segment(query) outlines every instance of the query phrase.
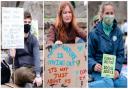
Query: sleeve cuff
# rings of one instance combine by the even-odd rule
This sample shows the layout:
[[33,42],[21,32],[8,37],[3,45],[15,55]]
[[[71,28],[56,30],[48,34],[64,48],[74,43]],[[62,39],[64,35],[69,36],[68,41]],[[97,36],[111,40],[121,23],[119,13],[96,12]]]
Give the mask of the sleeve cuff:
[[36,72],[36,75],[37,77],[40,76],[40,72]]

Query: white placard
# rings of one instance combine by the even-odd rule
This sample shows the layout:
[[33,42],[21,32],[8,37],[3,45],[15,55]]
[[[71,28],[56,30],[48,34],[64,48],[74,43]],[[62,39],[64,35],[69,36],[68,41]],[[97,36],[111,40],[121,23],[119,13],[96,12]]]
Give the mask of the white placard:
[[32,20],[31,25],[31,33],[35,36],[36,36],[39,41],[39,37],[38,24],[38,20]]
[[23,8],[6,7],[2,7],[2,47],[3,49],[18,48],[24,48],[24,12]]

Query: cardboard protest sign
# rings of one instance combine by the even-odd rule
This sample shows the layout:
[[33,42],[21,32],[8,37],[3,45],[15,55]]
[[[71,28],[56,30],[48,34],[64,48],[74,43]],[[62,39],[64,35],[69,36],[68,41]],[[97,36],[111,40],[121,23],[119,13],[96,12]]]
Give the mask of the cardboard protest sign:
[[36,35],[37,39],[39,39],[39,35],[38,26],[38,20],[32,20],[31,25],[31,32],[35,37]]
[[79,44],[67,44],[57,45],[53,45],[51,50],[49,52],[46,48],[45,53],[45,65],[44,82],[44,87],[87,87],[87,77],[88,79],[87,72],[87,61],[85,55],[85,44],[83,43]]
[[103,77],[114,78],[115,64],[116,60],[116,56],[115,55],[103,54],[102,68],[102,71],[101,76]]
[[18,48],[24,48],[24,16],[23,12],[24,14],[23,8],[19,8],[7,7],[2,7],[2,47],[3,49]]

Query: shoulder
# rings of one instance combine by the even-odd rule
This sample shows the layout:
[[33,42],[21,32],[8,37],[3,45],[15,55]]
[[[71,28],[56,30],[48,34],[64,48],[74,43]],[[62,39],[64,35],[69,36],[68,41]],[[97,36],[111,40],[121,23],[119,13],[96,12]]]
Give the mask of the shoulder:
[[119,28],[118,24],[116,20],[114,20],[113,29],[114,27],[114,34],[119,35],[117,36],[123,35],[123,34],[120,27]]
[[30,41],[33,43],[37,43],[38,41],[36,36],[30,33]]
[[122,30],[121,32],[121,27],[120,29],[117,25],[115,28],[115,33],[119,36],[123,35]]
[[57,33],[57,31],[54,24],[51,24],[49,29],[49,33],[53,34]]
[[101,35],[96,28],[93,28],[91,32],[90,32],[88,36],[89,38],[89,42],[92,41],[90,42],[96,43],[100,41],[100,37]]
[[103,29],[102,22],[101,21],[97,23],[99,24],[96,25],[96,27],[92,27],[91,30],[92,31],[88,34],[93,35],[95,35],[100,34],[102,29]]
[[51,24],[49,30],[55,30],[55,25],[53,24]]
[[96,32],[96,28],[92,28],[91,31],[90,33],[89,31],[89,36],[91,37],[95,37],[97,33]]

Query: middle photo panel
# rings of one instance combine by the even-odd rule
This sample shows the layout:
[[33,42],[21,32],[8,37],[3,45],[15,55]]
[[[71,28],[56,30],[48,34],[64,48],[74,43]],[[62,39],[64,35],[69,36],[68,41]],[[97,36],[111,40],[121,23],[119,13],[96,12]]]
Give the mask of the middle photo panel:
[[87,27],[87,2],[81,1],[69,1],[71,2],[65,1],[45,1],[44,4],[44,87],[54,88],[55,87],[61,88],[68,87],[76,88],[77,87],[87,87],[88,80],[87,55],[87,32],[88,34]]

